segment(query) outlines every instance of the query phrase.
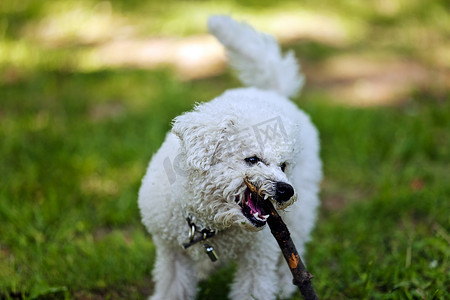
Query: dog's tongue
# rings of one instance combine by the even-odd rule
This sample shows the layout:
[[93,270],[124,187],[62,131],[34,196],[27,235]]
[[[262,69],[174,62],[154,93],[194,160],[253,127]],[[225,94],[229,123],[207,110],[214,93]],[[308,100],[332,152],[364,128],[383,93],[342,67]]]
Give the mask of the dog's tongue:
[[256,203],[257,199],[252,199],[256,196],[252,197],[250,192],[246,194],[247,206],[249,206],[252,211],[253,212],[257,212],[261,215],[263,215],[263,213],[260,208],[261,207],[258,207]]

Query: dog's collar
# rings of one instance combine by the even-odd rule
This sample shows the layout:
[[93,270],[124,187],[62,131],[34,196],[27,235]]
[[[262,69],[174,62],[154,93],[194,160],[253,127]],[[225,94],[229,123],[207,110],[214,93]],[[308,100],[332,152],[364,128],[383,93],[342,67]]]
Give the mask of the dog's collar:
[[202,241],[205,241],[210,238],[214,236],[216,232],[213,230],[207,228],[199,229],[197,225],[192,221],[190,217],[187,217],[186,220],[189,226],[189,242],[188,242],[182,245],[186,249],[193,245]]
[[[216,232],[213,230],[207,228],[199,229],[197,225],[192,221],[190,217],[187,217],[186,220],[189,226],[189,242],[183,244],[184,250],[195,244],[200,242],[204,242],[208,239],[214,236]],[[219,258],[215,252],[213,247],[205,243],[203,245],[204,249],[205,247],[205,252],[208,256],[213,262]]]

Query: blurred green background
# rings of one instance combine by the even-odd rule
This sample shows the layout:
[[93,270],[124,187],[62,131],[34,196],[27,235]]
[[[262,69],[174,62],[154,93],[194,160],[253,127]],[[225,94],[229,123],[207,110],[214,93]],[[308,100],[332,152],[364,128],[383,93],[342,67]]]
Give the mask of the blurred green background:
[[[151,273],[155,250],[150,237],[141,224],[136,202],[138,188],[148,162],[161,143],[173,117],[191,108],[196,101],[207,101],[239,83],[226,68],[222,49],[206,32],[206,20],[210,14],[224,13],[249,22],[259,29],[275,35],[285,49],[294,49],[307,78],[303,94],[293,100],[311,116],[321,133],[325,177],[321,196],[323,203],[315,232],[306,257],[308,268],[315,276],[313,283],[321,299],[445,299],[449,295],[450,277],[450,186],[448,176],[450,169],[450,2],[444,0],[292,1],[94,1],[88,0],[34,1],[1,0],[0,5],[0,209],[0,299],[143,299],[153,292]],[[201,284],[198,299],[225,299],[233,270],[233,265],[220,270],[213,278]]]

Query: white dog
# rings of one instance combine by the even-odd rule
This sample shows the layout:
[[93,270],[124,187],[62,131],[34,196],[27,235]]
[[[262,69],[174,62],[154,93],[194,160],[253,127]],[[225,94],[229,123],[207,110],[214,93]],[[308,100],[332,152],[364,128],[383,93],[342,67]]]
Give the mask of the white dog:
[[198,281],[206,276],[222,262],[235,261],[238,267],[231,288],[230,298],[235,300],[287,298],[297,289],[292,283],[292,276],[277,244],[266,224],[267,217],[258,205],[258,199],[245,184],[246,180],[256,187],[266,200],[275,204],[290,231],[298,250],[302,254],[315,222],[319,187],[322,175],[317,131],[307,115],[286,98],[297,93],[303,84],[303,78],[292,52],[283,56],[277,43],[271,36],[259,33],[244,23],[238,23],[225,16],[214,16],[209,19],[209,29],[226,48],[230,63],[237,71],[242,83],[251,87],[230,90],[210,102],[197,105],[194,110],[174,118],[172,131],[168,133],[165,141],[150,163],[139,193],[139,204],[143,222],[152,235],[157,250],[154,270],[155,290],[152,300],[195,299]]

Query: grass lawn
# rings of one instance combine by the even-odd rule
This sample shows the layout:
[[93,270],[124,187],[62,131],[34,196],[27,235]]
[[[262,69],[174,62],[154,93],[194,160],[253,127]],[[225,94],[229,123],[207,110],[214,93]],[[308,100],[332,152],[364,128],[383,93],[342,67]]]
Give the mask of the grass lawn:
[[[137,192],[148,162],[163,140],[173,117],[191,108],[195,102],[208,100],[229,88],[240,85],[229,73],[197,80],[180,80],[171,69],[155,69],[115,67],[91,69],[78,68],[76,61],[100,42],[76,42],[79,37],[68,29],[64,32],[65,43],[48,46],[29,34],[34,26],[38,27],[69,7],[90,7],[94,1],[61,1],[58,7],[39,1],[6,1],[0,4],[0,179],[0,299],[143,299],[152,292],[151,273],[155,252],[151,239],[141,224],[137,204]],[[313,282],[320,299],[446,299],[450,291],[450,183],[450,94],[448,89],[436,88],[432,83],[412,90],[397,104],[378,107],[352,107],[335,101],[337,96],[326,92],[327,86],[312,83],[295,102],[311,115],[321,134],[325,178],[323,184],[320,216],[305,258],[309,271],[315,275]],[[450,18],[442,12],[449,8],[446,1],[392,1],[398,6],[394,13],[381,13],[376,9],[381,1],[371,1],[368,7],[349,1],[324,1],[328,6],[305,0],[304,6],[313,11],[337,14],[355,26],[355,41],[342,46],[324,45],[317,41],[301,40],[292,44],[301,60],[311,68],[345,52],[389,52],[431,65],[435,62],[424,53],[414,34],[421,27],[433,41],[449,37]],[[110,1],[112,16],[139,28],[138,33],[188,35],[202,30],[211,5],[206,2],[168,1],[166,12],[160,4],[149,1],[144,8],[163,13],[155,20],[148,19],[137,1]],[[198,299],[225,299],[234,267],[230,266],[221,270],[207,282],[202,282]],[[248,1],[248,8],[233,2],[219,1],[217,7],[257,16],[291,7],[293,2],[289,1],[263,8],[254,1]],[[187,7],[200,7],[198,18],[181,33],[169,26],[172,17],[189,18],[176,5],[180,3]],[[360,34],[363,26],[369,34],[363,39]],[[90,17],[102,20],[102,13]],[[388,36],[402,37],[390,42]],[[293,299],[302,299],[298,293]]]

